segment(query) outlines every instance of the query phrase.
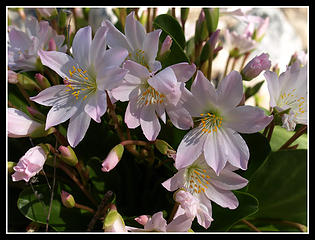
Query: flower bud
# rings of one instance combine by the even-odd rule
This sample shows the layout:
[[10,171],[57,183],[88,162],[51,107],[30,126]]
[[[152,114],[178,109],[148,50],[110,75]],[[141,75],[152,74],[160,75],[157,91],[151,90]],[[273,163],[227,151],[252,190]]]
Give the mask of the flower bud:
[[253,59],[242,69],[241,73],[243,80],[249,81],[256,77],[264,70],[268,70],[271,66],[271,62],[269,59],[269,55],[264,53],[259,56],[257,56]]
[[55,51],[56,49],[56,43],[54,39],[52,38],[51,38],[48,43],[48,50],[51,51]]
[[18,73],[17,76],[17,80],[20,85],[25,89],[28,90],[32,90],[36,89],[40,90],[40,88],[36,82],[32,79],[25,75],[20,73]]
[[169,150],[173,150],[173,149],[168,143],[163,140],[157,139],[154,143],[156,148],[164,155],[167,155],[168,151]]
[[162,44],[159,54],[161,56],[165,54],[166,54],[166,52],[170,51],[170,48],[172,44],[172,40],[170,36],[168,34]]
[[117,165],[121,158],[123,154],[124,150],[124,146],[120,144],[118,144],[112,149],[102,164],[102,169],[100,169],[104,172],[108,172],[114,168]]
[[72,195],[67,192],[62,190],[61,193],[61,198],[63,205],[67,208],[73,208],[75,205],[75,201]]
[[140,216],[136,218],[135,217],[135,221],[136,221],[140,224],[144,226],[148,221],[149,220],[149,216],[147,215],[142,215]]
[[12,84],[14,84],[18,83],[17,77],[17,73],[13,72],[15,71],[9,70],[8,71],[8,82]]
[[66,147],[61,145],[58,149],[61,154],[59,156],[61,159],[63,161],[69,165],[71,166],[75,166],[78,162],[78,161],[77,157],[75,153],[71,147],[72,146],[68,146]]
[[16,165],[16,163],[14,162],[9,161],[7,164],[8,169],[8,173],[10,174],[14,173],[14,169],[13,169]]
[[47,78],[45,78],[42,74],[38,73],[36,75],[35,73],[35,78],[41,89],[43,90],[51,86],[51,85]]
[[219,8],[203,8],[204,14],[205,12],[206,23],[208,31],[209,36],[217,29],[219,16]]
[[182,14],[180,14],[181,22],[184,23],[186,22],[189,12],[189,8],[181,8],[180,11],[181,9],[180,13]]
[[207,38],[208,34],[206,21],[205,20],[205,14],[203,9],[202,9],[199,16],[198,20],[196,22],[195,31],[195,35],[194,40],[196,44],[198,44]]
[[118,212],[117,210],[113,209],[111,209],[105,217],[103,226],[104,232],[127,232],[124,221],[122,217]]

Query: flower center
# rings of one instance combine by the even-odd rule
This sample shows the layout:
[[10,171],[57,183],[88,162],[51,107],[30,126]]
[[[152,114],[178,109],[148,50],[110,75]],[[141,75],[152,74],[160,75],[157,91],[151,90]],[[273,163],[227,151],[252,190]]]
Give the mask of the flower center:
[[[141,49],[136,49],[136,50],[133,55],[133,60],[134,60],[138,63],[144,66],[150,71],[150,69],[146,61],[145,60],[144,54],[145,52]],[[131,57],[131,53],[129,53],[129,57]]]
[[298,98],[298,96],[293,93],[297,90],[295,89],[293,89],[287,92],[282,92],[278,101],[278,106],[284,109],[290,108],[295,111],[295,116],[299,114],[303,114],[305,111],[305,98],[303,97]]
[[145,106],[153,104],[162,104],[164,101],[165,95],[163,94],[161,94],[152,87],[150,86],[148,86],[142,93],[139,97],[137,103],[143,106],[143,105]]
[[199,167],[193,166],[188,169],[188,181],[187,181],[185,186],[187,189],[191,194],[205,192],[205,188],[208,188],[209,182],[210,176],[206,174],[207,172],[206,170]]
[[73,95],[76,99],[77,101],[79,97],[83,100],[84,100],[92,93],[94,93],[97,87],[95,79],[89,76],[87,70],[83,70],[83,69],[78,67],[72,66],[72,69],[69,69],[69,78],[65,76],[64,83],[69,89],[65,90],[68,91],[72,91],[71,95]]
[[213,132],[213,133],[217,132],[218,128],[222,127],[222,120],[223,118],[219,116],[217,116],[213,113],[201,113],[200,116],[201,116],[199,120],[200,122],[199,126],[201,127],[201,131],[204,133],[209,133]]

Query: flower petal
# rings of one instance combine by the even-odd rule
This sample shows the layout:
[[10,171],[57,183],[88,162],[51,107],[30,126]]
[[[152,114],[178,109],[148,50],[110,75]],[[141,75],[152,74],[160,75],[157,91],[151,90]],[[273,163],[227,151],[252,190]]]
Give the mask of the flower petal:
[[105,51],[104,57],[102,60],[102,65],[103,67],[116,66],[120,66],[125,60],[128,55],[128,51],[124,48],[118,47],[114,47],[116,48],[112,48]]
[[266,116],[263,110],[257,107],[249,106],[240,106],[235,108],[226,114],[224,118],[224,127],[227,127],[241,133],[254,133],[259,131],[266,127],[272,120],[274,116]]
[[115,66],[109,66],[111,67],[102,68],[98,74],[96,80],[98,89],[103,90],[110,90],[119,86],[122,82],[125,75],[127,74],[128,70]]
[[150,141],[154,141],[158,135],[161,129],[161,127],[158,119],[155,112],[155,108],[152,106],[145,106],[144,108],[143,106],[140,116],[140,122],[143,133],[148,140]]
[[144,57],[147,63],[148,62],[154,62],[157,55],[157,53],[159,45],[159,37],[162,31],[163,30],[159,29],[146,34],[146,35],[144,39],[143,45]]
[[203,150],[203,146],[205,142],[206,138],[206,134],[202,134],[201,129],[197,127],[188,132],[184,137],[178,147],[176,156],[175,167],[178,169],[185,167],[191,164],[199,157]]
[[[163,70],[154,76],[148,79],[148,83],[155,89],[159,92],[164,94],[167,95],[173,96],[174,99],[178,99],[177,101],[179,100],[180,96],[180,91],[176,91],[178,87],[176,77],[173,71],[170,67],[168,67]],[[175,105],[177,103],[171,102]]]
[[181,82],[185,82],[189,80],[192,77],[196,70],[196,68],[195,64],[189,64],[185,62],[176,64],[170,66],[174,72],[176,76],[177,80],[177,81]]
[[125,25],[125,34],[128,40],[134,49],[134,50],[138,49],[142,49],[145,36],[146,33],[144,28],[140,22],[135,20],[134,13],[135,12],[131,12],[126,18]]
[[248,184],[248,180],[235,173],[224,168],[220,173],[219,177],[214,174],[211,174],[211,182],[214,186],[223,190],[235,190],[240,189],[244,187]]
[[133,61],[128,60],[123,64],[123,68],[129,70],[128,74],[135,76],[142,80],[150,77],[150,73],[147,68]]
[[29,100],[35,101],[35,102],[45,106],[52,106],[56,104],[61,101],[65,101],[62,99],[68,98],[69,93],[67,91],[66,93],[67,87],[64,85],[56,85],[51,87],[50,87],[43,90],[37,95],[29,98],[31,99]]
[[226,208],[233,209],[237,208],[239,204],[238,200],[234,194],[230,191],[224,190],[217,188],[213,185],[209,184],[208,186],[209,187],[205,189],[205,193],[208,198],[216,203],[222,207]]
[[167,189],[169,191],[174,191],[183,186],[184,186],[185,179],[184,178],[184,174],[186,170],[184,167],[183,169],[181,169],[172,177],[168,179],[162,183],[163,187]]
[[107,109],[107,99],[106,94],[105,92],[100,90],[96,90],[96,92],[92,95],[88,97],[87,102],[84,108],[85,112],[95,121],[99,123],[101,122],[101,121],[100,117],[103,116]]
[[94,37],[91,43],[91,46],[89,52],[89,61],[90,65],[94,65],[97,73],[101,64],[102,64],[106,48],[106,44],[107,28],[105,27],[100,27],[96,32]]
[[76,65],[75,64],[74,60],[68,55],[64,53],[55,51],[46,51],[40,50],[39,49],[38,54],[41,60],[42,64],[50,68],[56,72],[57,74],[63,78],[66,78],[69,74],[69,70],[73,71],[72,70],[72,66]]
[[110,21],[106,20],[102,22],[102,26],[106,26],[108,28],[108,32],[106,38],[108,44],[111,48],[118,47],[122,47],[128,50],[128,52],[132,52],[133,50],[133,48],[128,41],[125,35],[122,34]]
[[270,107],[274,107],[278,104],[276,103],[279,96],[280,95],[279,82],[277,74],[274,72],[269,71],[265,71],[264,75],[267,81],[268,88],[270,97]]
[[168,232],[186,232],[190,229],[192,224],[193,218],[187,217],[186,214],[183,214],[175,218],[167,225],[166,230]]
[[166,110],[169,117],[171,121],[175,127],[184,130],[186,130],[192,127],[193,127],[193,121],[188,111],[179,104],[177,106],[169,105],[166,106]]
[[215,104],[217,101],[217,94],[215,89],[211,82],[208,80],[200,70],[198,70],[194,81],[191,87],[191,92],[201,105],[207,107],[205,108],[209,108],[208,104],[209,105]]
[[217,103],[221,106],[227,107],[230,108],[237,106],[240,102],[242,98],[243,94],[242,76],[236,71],[234,69],[233,71],[229,73],[226,77],[219,82],[217,89],[218,98],[218,102]]
[[83,111],[77,111],[77,113],[75,115],[70,118],[70,120],[67,131],[67,137],[68,141],[71,146],[72,147],[76,147],[79,142],[83,139],[89,126],[91,118],[90,117],[82,108],[81,110]]
[[92,41],[92,30],[90,26],[89,26],[79,29],[74,37],[72,45],[72,49],[74,58],[79,64],[81,66],[85,66],[83,67],[88,68],[89,64],[89,53]]
[[[134,97],[138,96],[140,93],[140,87],[139,89],[138,85],[132,84],[124,80],[123,80],[121,85],[116,88],[112,89],[111,92],[114,98],[121,101],[127,101]],[[129,74],[125,75],[128,76],[128,75]]]
[[138,107],[136,103],[136,99],[131,99],[128,104],[128,105],[126,109],[124,120],[128,127],[129,128],[133,129],[139,126],[140,124],[140,120],[141,108]]
[[207,229],[208,228],[210,227],[212,220],[213,222],[212,213],[212,208],[211,201],[206,197],[204,193],[200,193],[202,194],[199,194],[200,205],[200,209],[197,214],[197,220],[200,225]]

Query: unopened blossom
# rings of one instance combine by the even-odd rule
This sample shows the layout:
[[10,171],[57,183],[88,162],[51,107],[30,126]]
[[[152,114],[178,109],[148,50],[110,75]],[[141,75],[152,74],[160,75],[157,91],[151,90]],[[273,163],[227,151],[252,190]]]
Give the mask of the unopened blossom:
[[167,223],[163,216],[163,212],[160,211],[152,215],[152,217],[149,217],[145,224],[144,225],[144,229],[127,226],[126,225],[126,229],[131,232],[187,232],[190,228],[192,223],[192,219],[187,217],[185,214],[183,214],[175,218],[168,224]]
[[181,169],[171,178],[161,184],[169,191],[175,191],[180,188],[186,189],[184,191],[180,190],[176,195],[175,200],[179,202],[182,209],[188,216],[197,216],[198,223],[207,229],[213,220],[212,217],[212,210],[211,201],[213,201],[222,207],[232,209],[237,208],[239,204],[238,200],[231,190],[240,189],[247,185],[248,181],[234,172],[235,169],[232,165],[228,164],[221,170],[220,175],[217,175],[213,169],[207,165],[204,155],[202,155],[190,165]]
[[42,124],[30,118],[28,115],[21,111],[17,109],[13,108],[9,108],[7,109],[8,117],[8,126],[7,131],[8,137],[13,138],[17,138],[26,137],[30,136],[33,132],[41,128]]
[[16,71],[16,70],[29,71],[39,70],[38,64],[39,58],[38,54],[38,50],[49,50],[53,43],[55,50],[62,52],[66,52],[66,45],[63,45],[65,39],[65,35],[58,35],[56,31],[50,26],[48,21],[40,21],[39,23],[35,17],[28,17],[25,21],[25,31],[20,30],[14,26],[10,26],[9,36],[8,59],[8,65],[10,69]]
[[75,205],[76,204],[73,196],[67,192],[63,190],[61,192],[61,198],[63,205],[67,208],[73,208]]
[[172,39],[168,34],[163,42],[159,52],[160,57],[161,56],[166,53],[166,52],[170,50],[173,40]]
[[197,216],[197,220],[200,225],[207,229],[210,225],[213,220],[212,215],[212,208],[208,201],[205,201],[209,204],[204,204],[204,202],[201,202],[197,197],[192,195],[189,191],[181,190],[180,190],[175,193],[175,201],[179,203],[180,203],[180,205],[175,215],[175,217],[178,215],[182,215],[183,213],[188,217],[186,218],[190,218],[193,220]]
[[150,217],[149,215],[142,215],[140,216],[135,218],[135,219],[139,224],[144,225],[147,223]]
[[192,117],[195,118],[195,127],[185,135],[178,147],[176,156],[175,167],[179,169],[189,166],[201,155],[203,155],[208,165],[213,168],[217,176],[228,162],[238,168],[246,170],[249,158],[249,150],[246,143],[239,133],[254,133],[263,129],[272,121],[273,117],[265,115],[264,111],[257,107],[249,106],[238,106],[243,96],[243,92],[242,77],[237,71],[233,71],[220,81],[217,88],[206,78],[201,71],[198,71],[195,79],[191,87],[191,92],[184,90],[182,96],[184,100],[184,105],[189,111]]
[[300,62],[296,61],[293,65],[289,66],[286,71],[282,73],[278,76],[275,72],[267,71],[264,74],[267,81],[270,98],[270,107],[275,108],[278,112],[282,112],[288,109],[288,112],[282,115],[282,119],[283,127],[290,131],[294,130],[297,124],[302,124],[306,125],[307,123],[307,65],[303,67],[300,67]]
[[103,162],[102,165],[102,169],[100,169],[104,172],[108,172],[112,170],[118,163],[123,155],[124,149],[123,145],[119,144],[112,149],[106,158]]
[[110,21],[106,20],[102,22],[102,26],[106,26],[109,30],[107,39],[109,47],[122,47],[128,50],[129,54],[128,59],[135,61],[140,64],[144,66],[151,72],[155,72],[161,69],[161,63],[155,60],[158,52],[159,37],[162,31],[163,30],[155,30],[151,32],[147,33],[145,29],[141,23],[135,19],[134,12],[133,10],[126,18],[124,31],[125,35],[120,32]]
[[14,84],[18,83],[18,80],[17,73],[11,70],[8,70],[8,82],[12,84]]
[[127,232],[127,230],[123,219],[116,209],[111,209],[106,215],[103,225],[104,232]]
[[125,114],[125,122],[129,128],[137,128],[140,124],[145,137],[150,141],[154,141],[158,135],[161,128],[158,117],[166,124],[166,112],[174,126],[180,129],[189,129],[192,125],[192,120],[187,110],[182,105],[180,101],[181,93],[186,81],[187,81],[191,78],[195,71],[195,64],[190,65],[187,63],[181,63],[170,66],[157,73],[156,75],[151,74],[147,68],[133,61],[127,60],[122,67],[129,70],[129,71],[121,85],[111,91],[114,98],[123,101],[129,101]]
[[45,89],[36,96],[29,98],[32,100],[43,105],[52,107],[48,113],[46,123],[46,129],[64,122],[70,119],[67,132],[67,140],[73,148],[82,140],[89,126],[91,118],[98,123],[102,122],[100,118],[106,111],[107,107],[107,102],[106,91],[118,87],[128,70],[120,68],[120,66],[128,54],[127,50],[120,48],[113,48],[105,51],[107,29],[104,27],[99,28],[92,41],[92,34],[91,27],[87,26],[78,30],[73,40],[72,48],[73,52],[73,58],[65,53],[54,51],[39,51],[39,55],[43,64],[50,68],[63,78],[65,84],[57,85]]
[[262,71],[267,70],[269,70],[271,66],[271,62],[269,59],[269,55],[265,53],[262,54],[254,58],[249,62],[248,62],[246,66],[242,69],[241,74],[243,78],[243,80],[247,80],[247,81],[251,80],[259,75]]
[[15,167],[12,168],[16,171],[15,172],[12,176],[12,180],[14,181],[18,181],[23,180],[27,182],[29,181],[31,177],[35,176],[37,173],[41,171],[46,160],[46,154],[44,150],[39,146],[34,146],[36,147],[31,148],[27,151],[23,157],[21,157],[19,161]]

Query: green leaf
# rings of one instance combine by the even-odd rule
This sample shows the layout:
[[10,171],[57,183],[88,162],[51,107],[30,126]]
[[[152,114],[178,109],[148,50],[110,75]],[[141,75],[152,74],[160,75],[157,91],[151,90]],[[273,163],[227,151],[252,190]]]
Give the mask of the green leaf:
[[[272,151],[276,151],[277,150],[289,139],[293,136],[295,132],[293,131],[289,131],[284,128],[283,128],[280,126],[275,126],[273,132],[271,139],[270,144]],[[298,149],[307,149],[307,134],[303,134],[290,145],[293,145],[298,144],[297,150]]]
[[[234,191],[234,193],[238,199],[240,205],[236,209],[232,210],[227,208],[223,208],[220,206],[212,202],[212,216],[214,220],[211,225],[207,230],[208,232],[212,232],[227,231],[236,223],[241,220],[257,212],[258,208],[258,202],[256,198],[250,194],[242,192]],[[193,229],[195,232],[198,228],[199,231],[204,231],[206,230],[197,224]]]
[[307,173],[306,169],[307,157],[307,150],[282,150],[284,151],[272,152],[261,166],[254,174],[251,179],[248,186],[248,192],[256,196],[259,201],[259,211],[255,214],[255,218],[267,218],[287,220],[300,223],[306,225],[306,220],[307,204],[306,193]]
[[245,178],[249,180],[253,174],[260,166],[262,164],[269,154],[271,150],[270,146],[267,139],[260,133],[255,133],[253,134],[243,134],[241,135],[244,140],[245,140],[248,147],[249,148],[250,156],[248,164],[248,167],[246,171],[238,170],[239,173]]
[[207,8],[203,8],[205,15],[207,25],[208,33],[210,34],[216,31],[218,25],[219,15],[219,8],[212,8],[214,9]]
[[[62,205],[60,198],[60,194],[55,192],[52,204],[52,208],[49,221],[49,225],[56,231],[81,231],[86,228],[92,216],[93,215],[85,210],[74,208],[67,208]],[[17,206],[20,211],[24,216],[33,221],[39,223],[46,224],[46,219],[48,214],[50,199],[50,192],[48,187],[46,184],[34,186],[34,190],[36,191],[40,201],[38,199],[35,195],[31,187],[24,189],[20,194],[17,202]]]
[[249,99],[248,98],[254,95],[259,91],[261,87],[264,82],[264,81],[265,80],[261,81],[256,84],[252,87],[247,87],[245,93],[245,99]]
[[177,20],[171,16],[166,14],[164,14],[157,16],[154,20],[153,25],[155,29],[162,29],[162,33],[160,39],[162,43],[168,34],[172,39],[173,40],[171,48],[171,52],[169,55],[162,63],[163,68],[167,67],[167,66],[181,62],[190,62],[184,51],[186,44],[185,36],[181,27]]

